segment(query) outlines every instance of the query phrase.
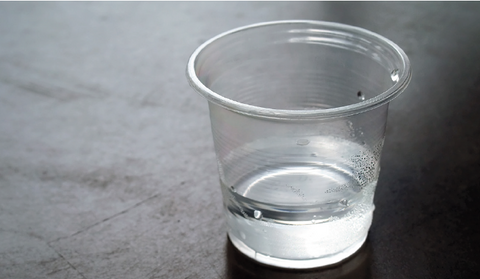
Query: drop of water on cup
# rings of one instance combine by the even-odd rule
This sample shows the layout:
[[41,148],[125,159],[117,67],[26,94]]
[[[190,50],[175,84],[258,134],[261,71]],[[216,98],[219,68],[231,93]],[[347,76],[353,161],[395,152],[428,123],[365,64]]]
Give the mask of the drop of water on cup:
[[394,69],[391,73],[391,77],[392,81],[397,82],[399,80],[398,73],[398,69]]
[[301,146],[305,146],[309,144],[311,142],[307,139],[298,139],[297,141],[297,145]]
[[344,206],[348,206],[348,200],[344,199],[343,199],[341,201],[340,199],[340,204]]
[[314,153],[311,154],[312,157],[318,157],[318,154],[314,152]]
[[243,240],[244,239],[245,241],[246,237],[246,236],[244,232],[240,232],[240,234]]
[[349,129],[353,130],[354,129],[353,124],[351,121],[347,121],[347,126],[348,124]]
[[256,219],[260,219],[262,216],[262,215],[261,211],[257,210],[254,211],[254,216]]
[[234,192],[236,192],[236,189],[232,186],[230,186],[230,189]]
[[358,99],[362,101],[365,100],[365,97],[361,91],[358,91],[357,93],[357,97],[360,98]]

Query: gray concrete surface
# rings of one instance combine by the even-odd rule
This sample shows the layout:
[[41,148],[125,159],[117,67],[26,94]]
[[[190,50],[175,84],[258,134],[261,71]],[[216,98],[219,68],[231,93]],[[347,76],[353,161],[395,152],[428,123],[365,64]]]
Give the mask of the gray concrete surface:
[[[471,278],[479,271],[479,225],[473,220],[479,208],[478,174],[480,151],[479,111],[480,89],[478,3],[399,3],[257,2],[63,3],[4,3],[0,8],[0,278],[340,278]],[[227,240],[206,102],[188,86],[184,74],[186,60],[198,45],[218,33],[247,24],[278,19],[317,19],[357,25],[379,33],[398,43],[412,59],[413,80],[408,90],[392,103],[376,204],[375,219],[365,248],[349,262],[332,269],[301,272],[272,269],[252,263],[238,254]]]

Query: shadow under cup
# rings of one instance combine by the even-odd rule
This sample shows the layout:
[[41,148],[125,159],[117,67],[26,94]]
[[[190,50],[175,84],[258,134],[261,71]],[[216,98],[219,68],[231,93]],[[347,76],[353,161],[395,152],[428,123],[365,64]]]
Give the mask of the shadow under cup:
[[389,102],[406,88],[411,78],[409,60],[400,48],[389,40],[367,30],[342,24],[313,21],[282,21],[256,24],[226,32],[204,43],[192,55],[186,68],[190,85],[209,100],[210,115],[229,236],[236,248],[249,257],[265,264],[289,268],[308,268],[329,265],[343,260],[359,249],[366,239],[374,211],[373,198],[380,169],[380,157],[383,144]]

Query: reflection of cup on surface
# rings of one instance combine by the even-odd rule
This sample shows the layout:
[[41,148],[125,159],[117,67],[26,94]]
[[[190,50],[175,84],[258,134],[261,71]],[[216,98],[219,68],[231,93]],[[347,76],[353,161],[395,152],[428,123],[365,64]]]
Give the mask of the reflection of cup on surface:
[[392,42],[367,30],[341,24],[312,21],[283,21],[257,24],[229,31],[206,42],[195,51],[188,62],[187,76],[191,85],[209,100],[211,122],[230,240],[245,255],[265,264],[290,268],[308,268],[329,265],[343,260],[359,249],[366,239],[374,208],[373,197],[380,169],[379,164],[383,142],[389,102],[406,88],[411,78],[409,61],[404,52]]
[[370,278],[371,248],[368,240],[352,255],[339,263],[326,267],[300,270],[296,269],[287,269],[272,267],[257,263],[236,250],[233,246],[231,242],[227,240],[226,246],[227,262],[227,278],[234,279],[248,278],[253,279],[257,278],[294,279],[335,279],[339,278],[346,279],[363,279]]

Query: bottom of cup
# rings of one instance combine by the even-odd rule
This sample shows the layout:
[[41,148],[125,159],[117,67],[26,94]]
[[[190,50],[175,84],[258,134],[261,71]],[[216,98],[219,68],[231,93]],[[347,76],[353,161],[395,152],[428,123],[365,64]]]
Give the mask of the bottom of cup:
[[229,232],[228,235],[230,239],[233,244],[241,253],[254,260],[263,264],[284,268],[297,269],[305,269],[312,268],[323,267],[335,264],[340,262],[346,259],[352,255],[360,249],[366,240],[367,235],[352,245],[345,249],[335,254],[313,259],[308,259],[296,260],[279,258],[273,257],[259,253],[255,251],[246,245],[239,239]]

